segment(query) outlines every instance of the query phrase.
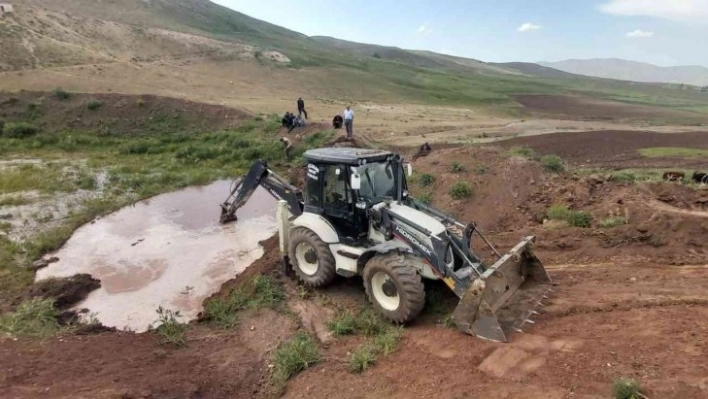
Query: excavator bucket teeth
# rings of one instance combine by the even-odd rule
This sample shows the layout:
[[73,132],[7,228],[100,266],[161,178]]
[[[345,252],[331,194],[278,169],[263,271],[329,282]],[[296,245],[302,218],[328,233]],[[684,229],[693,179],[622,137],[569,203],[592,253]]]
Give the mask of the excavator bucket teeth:
[[531,304],[538,303],[540,298],[547,293],[551,280],[543,265],[531,250],[535,238],[531,236],[524,239],[471,283],[470,287],[462,296],[458,305],[453,314],[453,321],[465,333],[496,342],[508,342],[502,325],[508,325],[514,330],[520,324],[515,321],[522,317],[525,323],[532,324],[527,307]]

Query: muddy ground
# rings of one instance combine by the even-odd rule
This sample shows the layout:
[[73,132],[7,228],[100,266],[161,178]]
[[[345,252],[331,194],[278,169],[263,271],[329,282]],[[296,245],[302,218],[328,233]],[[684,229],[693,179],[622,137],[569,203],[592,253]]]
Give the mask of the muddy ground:
[[519,137],[499,142],[499,146],[506,148],[517,146],[528,146],[541,155],[557,155],[575,166],[613,168],[683,168],[708,169],[708,159],[704,157],[686,158],[672,157],[650,158],[643,157],[638,153],[638,149],[656,147],[677,147],[701,149],[708,149],[708,132],[703,131],[674,133],[664,133],[633,131],[595,131],[564,134],[555,134],[532,137]]
[[[0,391],[7,397],[84,397],[88,398],[141,397],[268,397],[272,350],[302,327],[318,336],[324,361],[292,378],[285,389],[285,397],[373,398],[464,397],[514,398],[605,398],[611,395],[612,380],[622,376],[637,378],[650,398],[708,398],[708,367],[704,360],[708,350],[708,246],[708,192],[674,183],[621,183],[603,175],[579,176],[569,172],[557,174],[547,172],[535,161],[513,156],[498,147],[440,149],[414,162],[415,175],[432,174],[437,178],[432,186],[423,187],[417,179],[410,184],[413,195],[432,193],[432,204],[464,221],[476,220],[501,250],[507,250],[524,235],[538,235],[537,253],[558,286],[534,324],[523,333],[512,333],[508,344],[484,342],[442,325],[446,312],[428,313],[406,327],[397,350],[360,375],[347,370],[347,355],[363,341],[359,336],[337,339],[327,335],[324,323],[339,306],[356,309],[366,304],[360,279],[338,280],[329,288],[301,297],[293,279],[280,277],[276,240],[264,242],[264,256],[240,276],[224,285],[218,295],[225,296],[257,274],[269,274],[282,283],[288,293],[288,311],[259,310],[242,313],[238,328],[222,331],[197,322],[190,327],[185,348],[158,345],[155,335],[109,332],[87,336],[61,336],[43,341],[0,339]],[[544,221],[544,211],[551,205],[560,203],[593,214],[591,227],[580,228]],[[474,192],[469,200],[453,200],[447,192],[459,180],[470,182]],[[627,224],[603,229],[598,223],[608,215],[626,215]],[[598,155],[606,147],[598,140]],[[452,173],[455,162],[463,167]]]

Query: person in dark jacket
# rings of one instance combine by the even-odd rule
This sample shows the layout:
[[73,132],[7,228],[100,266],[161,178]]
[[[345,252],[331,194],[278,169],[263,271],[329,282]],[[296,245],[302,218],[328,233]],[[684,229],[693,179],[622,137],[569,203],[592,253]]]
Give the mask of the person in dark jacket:
[[297,101],[299,116],[302,117],[304,113],[305,119],[309,119],[308,116],[305,106],[304,100],[300,97]]
[[332,124],[334,129],[339,129],[342,127],[343,123],[343,119],[341,115],[336,115],[333,119]]

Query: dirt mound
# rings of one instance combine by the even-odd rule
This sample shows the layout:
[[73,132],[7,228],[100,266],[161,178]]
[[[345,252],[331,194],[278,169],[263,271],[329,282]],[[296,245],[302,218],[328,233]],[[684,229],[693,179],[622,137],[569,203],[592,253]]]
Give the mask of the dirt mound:
[[541,155],[555,154],[574,165],[623,168],[640,167],[687,167],[704,168],[708,167],[708,161],[700,158],[644,158],[636,151],[643,148],[658,147],[669,147],[708,148],[707,132],[674,133],[662,133],[631,131],[593,131],[587,132],[568,133],[521,137],[499,142],[499,146],[506,148],[517,146],[528,146]]
[[[708,215],[708,195],[689,187],[668,183],[630,185],[608,180],[603,176],[595,175],[586,177],[545,172],[537,162],[507,155],[503,150],[492,147],[482,147],[434,151],[428,156],[414,162],[417,177],[411,186],[413,196],[430,197],[432,205],[455,216],[463,222],[476,221],[482,231],[489,233],[495,243],[504,251],[516,244],[522,236],[537,235],[537,248],[545,261],[555,263],[584,263],[633,258],[679,264],[695,264],[708,262],[708,229],[705,219]],[[592,217],[591,227],[587,228],[570,227],[563,222],[544,224],[547,210],[555,204],[564,205],[572,210],[588,212]],[[470,185],[471,198],[455,200],[451,195],[451,190],[456,183]],[[600,222],[613,216],[626,219],[626,224],[603,228]],[[421,184],[421,173],[434,176],[435,182],[426,187]],[[485,258],[491,254],[479,254]]]
[[666,120],[685,125],[699,125],[708,122],[708,117],[694,112],[667,108],[625,103],[616,101],[578,96],[558,95],[518,95],[513,98],[528,110],[554,117],[575,120],[602,121],[635,120],[645,121],[654,120]]
[[70,308],[82,301],[94,290],[101,286],[101,282],[87,274],[78,274],[71,277],[65,278],[49,279],[38,282],[31,286],[25,295],[15,303],[16,304],[26,299],[33,298],[50,298],[55,299],[55,307],[60,310],[65,310]]
[[243,111],[222,106],[195,102],[180,99],[150,95],[92,94],[70,93],[68,98],[62,100],[54,93],[20,92],[18,93],[0,93],[0,119],[4,119],[8,122],[19,121],[31,121],[46,131],[52,132],[68,130],[84,131],[102,134],[144,134],[174,132],[207,132],[236,126],[251,115]]

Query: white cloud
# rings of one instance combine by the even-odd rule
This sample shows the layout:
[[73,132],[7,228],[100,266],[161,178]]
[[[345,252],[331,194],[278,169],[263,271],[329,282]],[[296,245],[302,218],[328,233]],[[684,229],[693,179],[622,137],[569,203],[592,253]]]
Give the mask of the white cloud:
[[708,22],[708,0],[609,0],[599,6],[599,10],[608,14],[623,16],[643,16],[667,19],[676,21],[693,22]]
[[429,24],[426,23],[422,25],[417,30],[419,34],[429,35],[430,34],[434,31],[433,30],[429,25]]
[[632,38],[650,38],[654,36],[654,32],[645,31],[639,30],[634,30],[636,31],[628,32],[625,37]]
[[532,23],[523,23],[517,30],[520,32],[527,32],[531,31],[540,30],[542,27],[538,25],[536,25]]

